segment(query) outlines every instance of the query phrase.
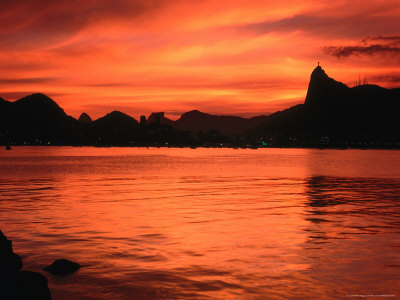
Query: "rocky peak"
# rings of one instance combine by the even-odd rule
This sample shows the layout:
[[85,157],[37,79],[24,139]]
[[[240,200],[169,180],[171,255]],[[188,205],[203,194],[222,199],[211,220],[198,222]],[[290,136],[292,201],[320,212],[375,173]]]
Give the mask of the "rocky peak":
[[174,122],[167,118],[166,119],[164,112],[154,112],[148,117],[147,122],[148,124],[152,124],[152,123],[160,125],[166,124],[167,125],[172,125],[173,123]]
[[84,113],[82,113],[79,118],[79,121],[85,123],[92,123],[92,119],[91,118],[88,114]]
[[331,103],[340,98],[344,91],[349,89],[346,85],[333,79],[328,76],[322,67],[318,65],[311,74],[310,80],[306,97],[305,102],[306,105],[319,105],[329,103]]

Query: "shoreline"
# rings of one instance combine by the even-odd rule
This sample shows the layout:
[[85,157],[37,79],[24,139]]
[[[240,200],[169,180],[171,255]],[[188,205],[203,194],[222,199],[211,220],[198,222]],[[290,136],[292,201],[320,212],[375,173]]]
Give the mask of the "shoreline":
[[333,147],[325,146],[301,146],[297,145],[289,146],[282,145],[270,146],[255,146],[251,145],[247,146],[219,145],[72,145],[64,144],[66,145],[50,144],[0,144],[0,147],[6,148],[6,150],[12,150],[13,147],[72,147],[79,148],[83,147],[104,148],[148,148],[146,149],[155,148],[188,149],[192,149],[194,150],[199,148],[204,149],[233,149],[237,150],[242,149],[250,149],[254,150],[263,149],[304,149],[327,150],[400,150],[400,145],[389,146],[385,147],[380,146],[374,147],[365,147],[343,146],[331,146]]

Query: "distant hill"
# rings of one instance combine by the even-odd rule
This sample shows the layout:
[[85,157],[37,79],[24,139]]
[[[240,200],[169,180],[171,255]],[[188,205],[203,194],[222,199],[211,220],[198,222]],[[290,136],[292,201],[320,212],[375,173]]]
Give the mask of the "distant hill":
[[197,110],[193,110],[182,114],[180,118],[172,124],[176,127],[176,128],[193,132],[215,130],[219,131],[223,135],[231,136],[240,135],[247,130],[252,127],[259,125],[268,118],[265,116],[261,116],[250,118],[249,119],[235,116],[223,116],[214,115],[203,113]]
[[114,111],[98,119],[93,122],[94,127],[103,130],[108,130],[112,131],[121,130],[131,130],[136,129],[139,125],[138,121],[135,119],[121,112],[117,111]]
[[67,135],[69,131],[74,125],[75,119],[66,115],[64,111],[50,98],[43,94],[37,93],[28,96],[14,102],[2,100],[0,103],[0,131],[3,135],[12,137],[14,140],[19,142],[40,140],[44,142],[52,140],[56,140],[60,137]]
[[389,144],[393,145],[400,142],[400,121],[399,117],[400,107],[400,89],[387,89],[374,85],[367,84],[356,86],[351,88],[329,77],[319,65],[312,72],[306,97],[304,104],[297,105],[285,110],[277,112],[269,116],[262,124],[247,131],[247,135],[254,139],[262,139],[270,141],[274,144],[279,145],[295,144],[299,146],[304,145],[308,146],[321,143],[329,145],[365,145],[372,146],[376,144],[384,145]]
[[165,117],[163,112],[152,113],[147,120],[147,124],[152,124],[169,125],[184,131],[189,131],[196,134],[200,131],[216,131],[223,135],[230,136],[240,135],[248,129],[255,126],[259,125],[266,120],[266,116],[261,116],[250,118],[245,118],[234,116],[214,115],[201,112],[197,110],[193,110],[182,114],[178,120],[174,121]]
[[134,134],[139,126],[139,122],[135,119],[121,112],[117,111],[114,111],[96,120],[92,124],[92,129],[96,138],[101,142],[112,143],[126,143],[124,142],[129,141]]
[[165,117],[163,112],[153,113],[147,119],[141,116],[141,124],[133,118],[119,111],[114,111],[92,122],[89,114],[83,113],[78,120],[66,114],[58,104],[44,94],[33,94],[16,101],[10,102],[0,98],[0,144],[45,144],[68,145],[183,145],[196,146],[201,145],[210,146],[223,144],[228,145],[257,147],[261,145],[309,147],[371,147],[400,148],[400,89],[388,89],[368,84],[350,87],[329,77],[319,65],[312,72],[304,104],[300,104],[267,116],[259,116],[251,118],[244,118],[235,116],[213,115],[194,110],[184,113],[178,120],[173,121]]
[[150,124],[154,123],[160,125],[174,125],[174,121],[171,120],[165,117],[164,112],[156,112],[158,113],[153,112],[147,119],[147,123]]
[[78,120],[81,122],[86,123],[92,123],[92,120],[90,116],[86,113],[82,113],[79,118]]

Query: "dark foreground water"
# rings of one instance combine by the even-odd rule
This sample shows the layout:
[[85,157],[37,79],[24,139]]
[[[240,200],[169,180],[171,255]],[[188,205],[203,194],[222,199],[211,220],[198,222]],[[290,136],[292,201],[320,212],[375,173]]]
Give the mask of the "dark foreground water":
[[14,251],[22,255],[26,269],[37,271],[57,258],[68,258],[85,266],[77,272],[66,277],[56,277],[46,273],[54,299],[345,299],[366,296],[400,298],[400,151],[277,149],[241,150],[229,149],[174,149],[17,147],[10,151],[0,150],[0,228],[14,242]]

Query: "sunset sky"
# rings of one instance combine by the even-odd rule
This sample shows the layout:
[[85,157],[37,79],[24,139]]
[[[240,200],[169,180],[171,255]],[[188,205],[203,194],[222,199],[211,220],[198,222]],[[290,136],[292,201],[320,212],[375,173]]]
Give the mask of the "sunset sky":
[[366,74],[368,82],[388,87],[400,87],[400,0],[311,1],[197,0],[16,0],[12,1],[0,0],[0,97],[11,101],[35,92],[41,92],[50,96],[69,114],[78,118],[81,112],[86,112],[95,119],[113,110],[120,110],[136,118],[143,114],[148,115],[153,111],[165,111],[168,117],[175,119],[182,113],[194,109],[209,113],[248,116],[270,113],[304,101],[310,73],[319,61],[329,76],[350,85],[361,75]]

